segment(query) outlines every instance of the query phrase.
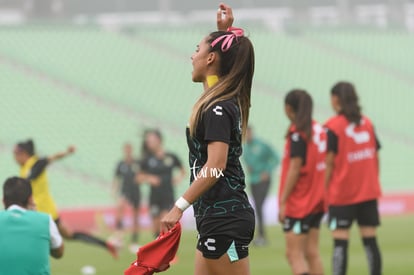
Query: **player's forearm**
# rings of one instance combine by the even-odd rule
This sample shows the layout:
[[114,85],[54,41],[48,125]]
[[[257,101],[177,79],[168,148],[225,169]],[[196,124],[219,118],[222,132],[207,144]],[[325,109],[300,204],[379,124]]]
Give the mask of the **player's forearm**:
[[[190,204],[194,203],[198,198],[216,184],[218,180],[218,178],[214,176],[212,176],[208,173],[207,172],[205,176],[198,175],[200,176],[195,180],[192,183],[185,193],[184,193],[182,197],[186,199]],[[206,165],[203,169],[208,169]]]
[[138,173],[135,178],[136,182],[140,184],[143,183],[150,181],[151,175],[149,174],[144,173],[140,172],[142,173]]
[[286,179],[286,181],[282,194],[280,203],[285,203],[292,192],[292,191],[297,183],[300,176],[300,167],[294,167],[290,166]]
[[48,161],[51,162],[55,162],[53,161],[59,160],[69,155],[70,153],[67,151],[63,152],[60,152],[55,154],[48,157]]

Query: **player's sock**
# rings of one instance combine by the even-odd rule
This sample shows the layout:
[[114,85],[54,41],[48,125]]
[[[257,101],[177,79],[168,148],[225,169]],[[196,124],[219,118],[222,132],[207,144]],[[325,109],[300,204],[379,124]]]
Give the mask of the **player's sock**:
[[379,275],[381,274],[382,264],[381,254],[376,240],[376,237],[369,237],[367,238],[363,238],[363,243],[368,260],[369,267],[370,273],[372,275]]
[[105,249],[107,246],[107,245],[106,241],[104,241],[98,238],[93,236],[86,233],[78,232],[74,232],[73,237],[74,240],[77,240],[104,247]]
[[333,263],[332,270],[333,268],[333,275],[344,275],[346,274],[347,264],[347,260],[348,240],[340,239],[335,239],[334,242]]

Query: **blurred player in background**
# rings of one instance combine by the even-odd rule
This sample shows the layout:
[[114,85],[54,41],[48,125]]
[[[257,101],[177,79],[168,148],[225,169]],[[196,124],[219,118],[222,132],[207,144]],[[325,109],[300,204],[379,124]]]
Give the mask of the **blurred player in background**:
[[57,259],[62,257],[64,252],[64,247],[62,237],[59,233],[56,225],[50,215],[29,210],[34,207],[34,203],[32,195],[32,189],[29,181],[22,178],[13,177],[7,179],[3,186],[3,201],[6,211],[0,211],[0,274],[9,275],[50,274],[50,266],[49,255]]
[[362,115],[356,91],[352,83],[346,82],[339,82],[331,89],[331,102],[336,115],[326,122],[328,138],[328,145],[326,161],[327,165],[326,172],[326,185],[328,193],[329,215],[329,224],[334,241],[333,264],[333,275],[346,275],[349,231],[353,221],[356,220],[359,226],[359,230],[368,260],[370,275],[381,275],[382,262],[380,250],[376,238],[376,228],[380,223],[378,208],[378,199],[381,194],[379,178],[379,158],[378,151],[381,147],[374,130],[374,126],[368,117]]
[[319,233],[320,223],[324,213],[324,188],[326,141],[326,134],[321,125],[312,120],[313,103],[310,95],[305,90],[292,90],[285,96],[285,113],[291,123],[286,135],[286,141],[282,165],[281,179],[279,193],[279,220],[283,225],[286,243],[286,255],[293,274],[297,275],[314,274],[323,275],[323,268],[319,250]]
[[139,215],[141,196],[140,188],[135,179],[135,177],[139,170],[139,163],[133,158],[133,146],[129,143],[125,143],[123,149],[123,158],[116,166],[113,190],[117,199],[116,226],[117,230],[122,230],[124,226],[123,221],[125,215],[125,211],[129,205],[132,209],[132,224],[131,251],[136,252],[137,248],[139,225]]
[[[174,186],[180,183],[183,179],[185,175],[185,170],[179,159],[175,154],[165,151],[162,142],[162,135],[160,131],[155,129],[151,129],[144,132],[142,148],[142,157],[140,161],[140,170],[137,175],[137,181],[140,183],[149,183],[151,187],[150,196],[150,211],[153,223],[153,233],[156,238],[160,232],[160,220],[174,204],[175,197],[174,192]],[[178,175],[174,176],[174,173],[177,168],[179,171]]]
[[280,160],[278,154],[267,144],[254,136],[252,128],[248,126],[246,134],[246,141],[243,148],[243,159],[247,165],[247,169],[250,175],[250,182],[251,192],[254,200],[256,215],[258,223],[258,231],[254,241],[254,244],[258,246],[262,246],[267,244],[267,240],[265,232],[263,217],[263,205],[268,194],[272,179],[273,170],[279,165]]
[[40,158],[36,155],[34,143],[31,139],[27,141],[17,143],[14,149],[14,157],[16,161],[20,166],[20,176],[26,179],[30,180],[33,191],[33,196],[36,208],[39,212],[43,212],[51,215],[58,227],[59,231],[64,238],[72,240],[78,240],[97,245],[107,249],[116,259],[117,255],[117,252],[114,246],[110,243],[95,237],[89,234],[80,232],[71,232],[62,222],[59,217],[56,205],[49,191],[49,184],[46,169],[48,165],[69,155],[75,152],[75,147],[71,146],[67,150],[44,158]]
[[231,274],[244,275],[250,274],[248,254],[248,247],[254,235],[255,221],[254,212],[245,192],[245,176],[239,159],[242,152],[242,137],[246,133],[249,115],[251,87],[254,70],[254,52],[252,44],[241,29],[231,27],[233,20],[232,9],[222,3],[217,13],[218,31],[211,33],[201,40],[191,58],[193,67],[192,81],[203,83],[204,91],[194,105],[186,133],[189,150],[189,163],[191,167],[191,185],[177,201],[169,213],[162,219],[162,232],[167,232],[179,221],[186,209],[193,204],[199,238],[197,243],[195,275],[227,275]]

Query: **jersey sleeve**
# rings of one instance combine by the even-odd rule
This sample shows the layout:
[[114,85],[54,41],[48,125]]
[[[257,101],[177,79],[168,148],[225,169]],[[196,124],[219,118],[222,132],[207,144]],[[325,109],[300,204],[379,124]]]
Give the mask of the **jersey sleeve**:
[[291,142],[290,145],[290,158],[293,158],[298,157],[302,158],[305,163],[306,159],[307,144],[306,142],[299,133],[295,132],[289,136]]
[[35,163],[31,169],[29,174],[27,178],[29,180],[33,180],[40,176],[40,175],[45,169],[48,164],[49,163],[47,158],[44,158],[40,159]]
[[332,152],[336,154],[338,153],[338,136],[332,131],[328,129],[327,130],[327,152]]
[[50,241],[50,248],[52,249],[56,249],[60,247],[63,243],[63,241],[62,237],[59,232],[56,224],[49,215],[49,223]]
[[203,115],[204,125],[204,139],[207,141],[220,141],[228,144],[230,143],[231,135],[232,123],[234,119],[230,104],[226,102],[220,102],[210,107]]

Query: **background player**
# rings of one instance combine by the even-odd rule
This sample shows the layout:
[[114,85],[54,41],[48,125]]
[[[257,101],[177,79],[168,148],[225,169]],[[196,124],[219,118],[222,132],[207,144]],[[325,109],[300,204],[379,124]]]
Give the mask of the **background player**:
[[116,226],[117,230],[123,230],[123,219],[128,206],[132,207],[132,231],[131,242],[132,244],[130,250],[136,252],[137,248],[139,225],[139,215],[141,196],[140,188],[135,179],[135,177],[139,170],[139,163],[133,158],[133,147],[129,142],[123,145],[123,159],[117,164],[115,172],[114,185],[114,192],[117,199]]
[[334,241],[333,264],[333,275],[346,275],[347,266],[349,231],[353,221],[357,220],[362,240],[368,260],[370,275],[381,275],[381,255],[376,238],[376,227],[380,225],[377,201],[381,194],[379,179],[379,159],[378,152],[380,144],[374,131],[374,127],[369,118],[361,114],[357,93],[352,83],[346,82],[339,82],[331,89],[331,102],[336,115],[327,121],[326,126],[328,130],[328,145],[326,161],[326,185],[328,192],[329,214],[329,224]]
[[254,50],[250,41],[239,28],[230,28],[233,21],[232,10],[228,6],[221,4],[217,16],[217,23],[219,31],[211,33],[201,41],[191,59],[193,64],[192,81],[203,83],[204,91],[194,105],[187,133],[187,141],[190,151],[191,185],[167,215],[162,219],[162,231],[165,232],[172,228],[181,217],[186,208],[194,203],[194,210],[199,237],[197,245],[195,269],[195,274],[200,275],[212,274],[217,275],[237,274],[241,275],[250,274],[248,255],[248,247],[253,237],[255,221],[254,212],[244,191],[245,187],[244,173],[239,159],[242,152],[242,137],[246,131],[249,115],[251,87],[254,70]]
[[286,135],[286,141],[282,167],[281,179],[279,193],[279,220],[283,225],[286,243],[286,255],[293,274],[297,275],[314,274],[323,274],[323,268],[319,250],[319,227],[323,215],[324,179],[326,143],[326,135],[321,125],[312,120],[313,104],[311,96],[305,90],[294,90],[285,95],[285,113],[291,123]]
[[[160,224],[160,220],[174,204],[174,186],[182,181],[185,175],[185,170],[178,157],[174,154],[164,150],[162,142],[162,135],[160,131],[155,129],[145,131],[142,146],[142,157],[140,161],[140,170],[137,175],[137,181],[140,183],[146,182],[150,184],[151,188],[150,195],[150,210],[153,222],[153,232],[155,237],[159,236]],[[179,169],[178,175],[174,177],[174,170]]]
[[21,167],[20,172],[20,176],[29,180],[30,180],[33,191],[33,196],[36,208],[39,212],[43,212],[51,215],[58,227],[60,233],[64,238],[74,240],[79,240],[100,246],[106,249],[111,253],[113,257],[117,258],[117,252],[115,248],[111,243],[104,241],[89,234],[81,232],[71,232],[62,222],[59,217],[56,205],[49,191],[49,184],[46,169],[47,166],[57,160],[59,160],[75,152],[75,147],[71,146],[65,151],[43,158],[39,158],[35,153],[35,147],[32,140],[27,141],[18,143],[17,144],[14,149],[14,157],[16,161]]
[[258,230],[254,242],[255,245],[260,246],[266,245],[267,243],[263,218],[263,205],[268,194],[272,179],[272,175],[275,168],[279,164],[280,160],[278,154],[267,144],[255,136],[251,127],[248,127],[246,134],[246,141],[243,147],[243,159],[246,164],[247,169],[250,175],[250,181],[251,193],[254,199],[256,215],[258,223]]

